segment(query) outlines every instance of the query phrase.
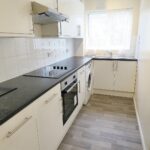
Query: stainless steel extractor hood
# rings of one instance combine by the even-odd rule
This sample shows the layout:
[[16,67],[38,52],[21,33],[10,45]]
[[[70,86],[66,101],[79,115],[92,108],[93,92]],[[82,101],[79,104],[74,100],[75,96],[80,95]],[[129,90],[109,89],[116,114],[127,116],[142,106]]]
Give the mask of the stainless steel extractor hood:
[[36,24],[46,24],[60,22],[69,20],[67,19],[69,18],[65,15],[61,13],[56,10],[55,10],[43,5],[36,2],[32,2],[32,6],[33,18],[33,22]]

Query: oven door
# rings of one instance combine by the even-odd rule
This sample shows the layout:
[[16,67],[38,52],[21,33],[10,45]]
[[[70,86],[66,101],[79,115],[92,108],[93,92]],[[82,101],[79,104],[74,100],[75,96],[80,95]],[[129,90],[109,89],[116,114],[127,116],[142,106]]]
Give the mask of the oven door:
[[62,91],[63,105],[63,123],[64,125],[69,118],[77,106],[78,104],[78,84],[76,79],[75,81],[68,86]]

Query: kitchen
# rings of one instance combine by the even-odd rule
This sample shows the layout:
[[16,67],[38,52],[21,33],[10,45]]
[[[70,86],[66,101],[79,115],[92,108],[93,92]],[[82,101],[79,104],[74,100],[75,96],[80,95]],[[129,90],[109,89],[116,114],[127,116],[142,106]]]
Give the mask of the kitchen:
[[1,0],[0,11],[0,16],[1,20],[0,25],[0,134],[0,150],[95,150],[150,150],[150,120],[149,87],[150,89],[149,72],[149,48],[150,2],[147,0],[51,0],[17,0],[11,1],[5,0]]

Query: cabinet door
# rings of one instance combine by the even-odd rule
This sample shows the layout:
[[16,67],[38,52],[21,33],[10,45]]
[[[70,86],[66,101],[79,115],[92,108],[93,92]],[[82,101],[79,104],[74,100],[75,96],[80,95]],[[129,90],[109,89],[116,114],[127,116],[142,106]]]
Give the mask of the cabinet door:
[[118,61],[116,70],[116,74],[115,81],[114,90],[118,91],[129,92],[134,92],[135,87],[136,73],[136,62],[134,61]]
[[65,14],[69,17],[69,21],[67,22],[62,22],[61,25],[61,35],[64,36],[79,37],[83,37],[84,30],[83,28],[84,24],[83,26],[84,20],[84,6],[83,2],[82,2],[79,0],[60,0],[59,3],[59,10],[60,12]]
[[57,0],[34,0],[34,1],[46,6],[50,8],[55,9],[57,8]]
[[6,0],[1,0],[0,11],[0,16],[1,20],[0,25],[0,34],[33,34],[33,29],[31,12],[31,4],[30,0],[12,0],[14,1]]
[[41,105],[38,111],[38,128],[39,136],[40,150],[57,150],[58,147],[61,141],[62,137],[63,126],[62,113],[62,102],[60,96],[56,95],[57,94],[52,94],[52,96],[51,96],[45,100],[44,98],[43,101],[43,105]]
[[94,86],[93,84],[94,89],[112,90],[113,90],[114,78],[114,72],[113,65],[113,61],[104,61],[100,60],[102,61],[94,61]]
[[12,131],[8,131],[8,134],[5,135],[7,136],[3,138],[0,142],[0,149],[3,150],[39,150],[38,138],[37,131],[36,121],[34,117],[33,119],[33,116],[29,116],[31,117],[26,118],[19,124],[18,125],[15,129],[12,129]]
[[85,99],[85,95],[86,85],[85,72],[85,66],[81,68],[78,72],[79,87],[79,95],[78,93],[79,100],[79,104],[81,108],[83,104]]

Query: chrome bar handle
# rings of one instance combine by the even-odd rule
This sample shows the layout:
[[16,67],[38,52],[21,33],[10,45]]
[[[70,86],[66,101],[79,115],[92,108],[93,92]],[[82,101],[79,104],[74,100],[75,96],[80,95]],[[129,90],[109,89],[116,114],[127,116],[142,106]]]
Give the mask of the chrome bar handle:
[[47,104],[52,100],[55,98],[56,98],[57,94],[56,93],[52,95],[49,99],[45,101],[45,104]]
[[118,63],[119,62],[115,61],[114,70],[115,71],[117,71]]
[[117,64],[116,67],[116,71],[118,71],[118,61],[115,63]]
[[79,91],[77,92],[81,93],[81,91],[80,80],[78,83]]
[[33,117],[31,115],[30,117],[26,117],[21,124],[19,124],[16,128],[11,131],[8,132],[6,136],[8,138],[9,138],[14,134],[23,126]]
[[59,104],[60,108],[60,113],[62,114],[63,113],[63,109],[62,100],[63,102],[62,97],[59,102],[60,106]]
[[113,61],[112,68],[113,73],[115,70],[115,61]]

